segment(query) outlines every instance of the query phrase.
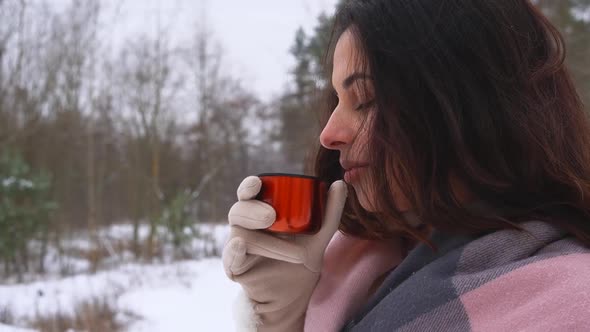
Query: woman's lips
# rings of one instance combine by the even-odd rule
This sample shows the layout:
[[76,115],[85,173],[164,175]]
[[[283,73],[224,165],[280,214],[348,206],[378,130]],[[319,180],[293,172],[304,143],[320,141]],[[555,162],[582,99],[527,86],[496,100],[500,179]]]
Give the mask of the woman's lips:
[[360,178],[361,174],[366,168],[368,166],[356,166],[350,168],[345,171],[344,176],[344,181],[347,183],[351,183],[356,181]]

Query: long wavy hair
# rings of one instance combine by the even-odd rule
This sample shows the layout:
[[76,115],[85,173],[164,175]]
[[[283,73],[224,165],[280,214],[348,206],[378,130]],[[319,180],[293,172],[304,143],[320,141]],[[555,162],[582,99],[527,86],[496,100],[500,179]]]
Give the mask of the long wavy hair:
[[[396,182],[413,208],[412,213],[427,226],[455,233],[478,234],[506,228],[517,228],[520,221],[535,218],[557,224],[590,246],[590,126],[582,104],[564,62],[565,50],[563,39],[558,31],[529,0],[411,0],[352,0],[344,3],[337,12],[327,59],[327,70],[331,73],[331,59],[336,41],[345,30],[350,29],[360,50],[362,65],[369,70],[375,97],[368,148],[372,167],[370,171],[377,212],[364,211],[353,191],[346,206],[341,231],[367,238],[384,238],[400,235],[427,242],[425,233],[411,226],[394,204],[393,187]],[[319,147],[314,164],[315,174],[329,182],[343,177],[343,171],[338,161],[339,152]],[[471,194],[490,208],[484,214],[468,208],[457,198],[452,186],[452,178],[459,179]],[[334,95],[328,91],[321,110],[323,128],[337,103]]]

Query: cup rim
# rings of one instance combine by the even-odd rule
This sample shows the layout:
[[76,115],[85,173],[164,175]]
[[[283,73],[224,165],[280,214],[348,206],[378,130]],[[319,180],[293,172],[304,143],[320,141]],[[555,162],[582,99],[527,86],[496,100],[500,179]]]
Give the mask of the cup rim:
[[270,172],[272,173],[261,173],[257,175],[258,177],[273,176],[284,176],[298,178],[302,178],[316,180],[322,181],[319,177],[301,174],[287,173],[274,173]]

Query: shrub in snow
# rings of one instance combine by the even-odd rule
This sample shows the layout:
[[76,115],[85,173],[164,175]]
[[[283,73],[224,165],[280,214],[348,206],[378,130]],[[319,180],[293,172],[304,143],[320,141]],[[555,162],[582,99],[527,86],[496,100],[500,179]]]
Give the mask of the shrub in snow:
[[189,208],[193,200],[193,195],[189,190],[177,192],[165,206],[159,219],[159,224],[163,226],[166,232],[165,237],[166,242],[172,243],[175,252],[175,256],[182,256],[187,254],[187,250],[190,251],[190,244],[192,239],[200,235],[194,224],[194,220],[191,215]]
[[[20,155],[12,152],[4,152],[0,157],[0,261],[4,268],[4,272],[15,273],[22,279],[22,273],[29,268],[31,254],[29,250],[29,242],[34,239],[39,239],[42,243],[46,243],[46,237],[48,230],[48,222],[52,211],[56,209],[57,205],[50,197],[51,182],[49,176],[42,172],[33,172]],[[40,256],[44,256],[44,246],[42,246]]]

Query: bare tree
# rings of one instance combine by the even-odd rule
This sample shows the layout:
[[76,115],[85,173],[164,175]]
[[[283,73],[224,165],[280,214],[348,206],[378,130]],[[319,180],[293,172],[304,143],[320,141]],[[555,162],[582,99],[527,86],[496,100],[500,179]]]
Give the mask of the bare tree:
[[[127,117],[136,139],[142,142],[139,153],[147,153],[149,169],[144,178],[149,179],[148,210],[148,217],[150,224],[150,233],[148,238],[147,257],[153,257],[155,249],[155,240],[157,221],[161,212],[161,202],[164,198],[161,186],[161,144],[167,134],[174,123],[173,103],[182,83],[182,76],[173,71],[173,64],[175,51],[169,47],[169,40],[165,32],[161,32],[153,39],[144,37],[135,42],[129,44],[129,48],[124,51],[122,59],[123,69],[122,84],[125,90],[127,109]],[[138,221],[136,221],[134,234],[137,234]]]
[[[261,140],[253,144],[252,136],[257,134],[247,128],[259,125],[255,121],[271,111],[234,76],[225,71],[223,51],[204,23],[196,29],[192,41],[175,47],[168,32],[158,27],[155,36],[131,36],[117,54],[113,56],[103,33],[101,0],[73,0],[59,9],[48,1],[0,0],[0,150],[13,149],[21,153],[31,168],[46,170],[52,177],[50,193],[58,204],[47,232],[42,233],[38,269],[43,270],[43,257],[52,242],[60,253],[65,253],[62,238],[80,229],[88,230],[94,247],[108,247],[99,234],[100,227],[112,222],[132,219],[134,231],[133,249],[137,257],[153,258],[158,252],[158,227],[164,212],[175,208],[190,209],[190,221],[222,219],[234,198],[234,185],[251,170],[254,144],[265,145]],[[141,223],[148,221],[149,234],[143,251],[139,234]],[[101,250],[89,254],[93,268],[99,267]],[[182,204],[177,198],[186,193],[191,197]]]
[[[229,205],[235,199],[232,189],[249,170],[250,134],[246,125],[247,121],[252,120],[263,107],[258,98],[244,88],[242,83],[227,72],[222,71],[224,61],[222,48],[215,41],[213,34],[203,24],[196,27],[190,48],[185,51],[186,66],[191,74],[189,78],[193,88],[188,90],[190,110],[190,114],[194,114],[196,121],[187,128],[184,141],[188,164],[187,181],[194,188],[199,187],[200,197],[195,204],[195,214],[199,219],[218,220],[224,218]],[[214,180],[210,180],[215,173]]]

